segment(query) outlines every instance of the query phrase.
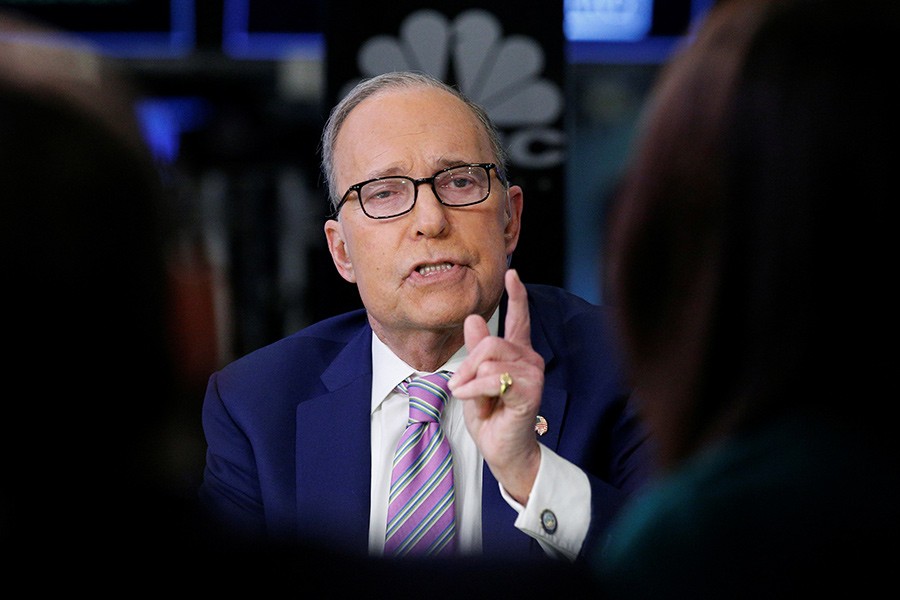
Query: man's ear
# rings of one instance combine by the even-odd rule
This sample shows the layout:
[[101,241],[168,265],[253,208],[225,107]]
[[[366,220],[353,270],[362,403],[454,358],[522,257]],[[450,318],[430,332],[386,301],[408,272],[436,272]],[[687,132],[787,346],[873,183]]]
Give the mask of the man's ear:
[[340,221],[333,219],[328,219],[325,224],[324,227],[328,248],[337,270],[342,277],[347,281],[351,283],[356,283],[355,274],[343,230],[343,226]]
[[506,224],[504,228],[504,238],[506,241],[506,252],[507,256],[511,256],[517,245],[521,229],[521,222],[523,207],[523,192],[521,186],[512,185],[507,192],[506,211]]

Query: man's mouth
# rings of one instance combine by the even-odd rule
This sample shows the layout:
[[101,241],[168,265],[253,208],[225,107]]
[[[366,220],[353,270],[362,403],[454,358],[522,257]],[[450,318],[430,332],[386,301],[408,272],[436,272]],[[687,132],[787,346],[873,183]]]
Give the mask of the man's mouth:
[[416,269],[419,274],[423,276],[428,276],[442,271],[446,271],[452,269],[453,265],[450,263],[439,263],[441,264],[429,265],[425,265],[421,266]]

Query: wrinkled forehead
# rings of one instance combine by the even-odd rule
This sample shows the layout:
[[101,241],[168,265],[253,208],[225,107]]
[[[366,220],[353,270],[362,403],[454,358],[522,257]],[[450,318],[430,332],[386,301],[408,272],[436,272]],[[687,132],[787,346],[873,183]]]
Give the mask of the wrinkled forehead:
[[357,181],[388,174],[427,176],[437,169],[465,162],[490,162],[495,160],[488,135],[479,119],[462,100],[443,90],[422,87],[384,90],[364,100],[349,113],[337,135],[334,150],[334,168],[338,182],[343,188]]

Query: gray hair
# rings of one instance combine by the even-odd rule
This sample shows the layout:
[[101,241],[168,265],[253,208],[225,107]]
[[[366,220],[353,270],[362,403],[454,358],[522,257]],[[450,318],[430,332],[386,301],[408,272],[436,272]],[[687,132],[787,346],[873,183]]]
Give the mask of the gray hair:
[[385,90],[405,88],[428,87],[446,91],[461,100],[471,111],[482,126],[489,140],[494,157],[506,186],[506,152],[502,145],[499,132],[483,107],[472,101],[456,88],[428,74],[408,71],[399,71],[378,75],[362,81],[353,88],[332,110],[325,125],[321,139],[322,170],[328,189],[332,211],[336,208],[341,199],[340,193],[336,188],[337,183],[333,162],[334,147],[339,131],[350,112],[365,100]]

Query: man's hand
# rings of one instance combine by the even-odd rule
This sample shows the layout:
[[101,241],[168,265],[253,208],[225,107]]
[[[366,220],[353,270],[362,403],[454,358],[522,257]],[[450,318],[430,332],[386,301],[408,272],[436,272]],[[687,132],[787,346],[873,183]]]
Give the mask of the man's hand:
[[[540,406],[544,382],[544,360],[531,346],[530,321],[526,289],[514,269],[504,274],[508,301],[503,338],[489,335],[487,324],[480,315],[470,315],[465,322],[465,339],[468,355],[448,383],[455,397],[464,400],[464,416],[467,427],[493,474],[508,493],[522,505],[526,504],[540,465],[540,452],[534,429],[535,420]],[[508,374],[513,383],[500,395],[502,374]]]

